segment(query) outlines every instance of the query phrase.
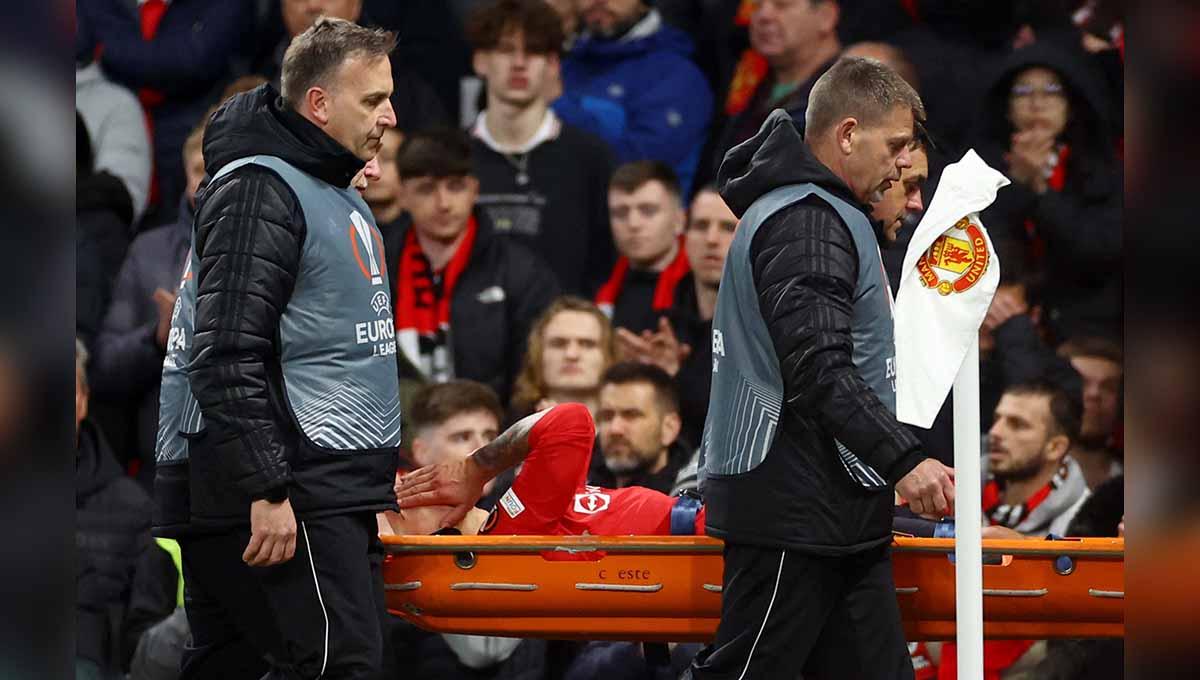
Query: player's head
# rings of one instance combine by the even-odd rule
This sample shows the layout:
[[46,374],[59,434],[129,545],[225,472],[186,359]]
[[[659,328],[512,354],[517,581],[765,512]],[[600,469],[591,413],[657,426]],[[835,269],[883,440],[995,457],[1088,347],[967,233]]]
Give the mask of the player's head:
[[609,367],[602,380],[596,422],[605,465],[619,477],[654,472],[666,465],[670,447],[678,437],[681,426],[678,395],[673,381],[668,374],[656,366],[634,362],[622,362]]
[[488,385],[468,380],[456,380],[445,383],[429,385],[420,389],[414,397],[411,409],[411,417],[413,436],[411,446],[413,461],[419,468],[453,459],[463,459],[498,435],[503,415],[501,404],[495,392]]

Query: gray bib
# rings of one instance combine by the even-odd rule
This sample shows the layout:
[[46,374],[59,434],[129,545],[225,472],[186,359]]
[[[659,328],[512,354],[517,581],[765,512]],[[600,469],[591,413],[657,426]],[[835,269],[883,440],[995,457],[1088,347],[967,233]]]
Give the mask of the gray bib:
[[[230,162],[217,173],[215,179],[251,162],[274,170],[299,197],[307,228],[296,284],[279,323],[279,358],[288,404],[304,436],[319,447],[348,452],[398,446],[400,441],[400,409],[393,314],[381,236],[365,203],[354,189],[340,189],[315,179],[276,157],[254,156]],[[198,267],[193,227],[193,248],[181,286],[164,367],[157,457],[162,462],[187,458],[186,435],[201,431],[204,422],[187,383],[187,367],[191,361],[196,283],[192,274]]]
[[[751,244],[759,227],[774,213],[813,194],[833,207],[849,228],[859,257],[858,276],[855,287],[852,325],[853,361],[861,377],[888,408],[895,411],[893,319],[891,295],[886,280],[874,230],[861,211],[812,183],[778,187],[755,201],[742,217],[727,256],[713,322],[713,371],[709,414],[705,424],[701,448],[701,475],[739,475],[753,470],[767,457],[774,440],[783,405],[784,387],[778,361],[766,323],[761,316],[750,257]],[[838,454],[848,474],[866,488],[887,486],[883,477],[835,439]]]

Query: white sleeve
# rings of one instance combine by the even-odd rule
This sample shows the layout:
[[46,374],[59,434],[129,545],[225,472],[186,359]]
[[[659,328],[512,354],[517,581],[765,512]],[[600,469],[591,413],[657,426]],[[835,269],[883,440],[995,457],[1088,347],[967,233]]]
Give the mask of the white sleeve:
[[444,634],[443,639],[455,654],[461,663],[475,670],[484,669],[502,662],[508,659],[523,639],[513,638],[451,634]]

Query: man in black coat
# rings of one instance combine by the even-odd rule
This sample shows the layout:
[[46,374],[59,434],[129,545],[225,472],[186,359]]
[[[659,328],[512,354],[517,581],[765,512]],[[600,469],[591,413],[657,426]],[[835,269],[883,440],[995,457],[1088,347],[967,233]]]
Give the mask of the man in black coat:
[[889,555],[895,492],[919,514],[942,515],[952,511],[953,471],[922,453],[915,437],[894,417],[894,346],[889,294],[878,247],[884,226],[869,219],[871,208],[911,164],[911,146],[924,111],[919,97],[894,71],[873,60],[849,57],[839,60],[813,87],[806,113],[806,135],[803,140],[785,111],[774,111],[757,135],[728,153],[718,178],[723,199],[741,220],[727,259],[714,317],[712,398],[702,446],[701,471],[709,534],[726,540],[722,615],[715,642],[696,656],[689,675],[696,678],[849,678],[912,678],[912,670],[896,602]]
[[378,153],[383,132],[396,124],[389,57],[396,35],[335,19],[322,19],[293,40],[284,56],[281,94],[267,84],[231,98],[210,118],[202,146],[210,181],[198,200],[191,256],[182,279],[164,361],[156,469],[156,533],[180,539],[188,615],[193,641],[183,656],[182,678],[257,677],[266,659],[270,677],[377,678],[384,660],[382,554],[374,513],[396,507],[392,485],[399,442],[399,396],[394,372],[390,290],[381,258],[381,238],[365,202],[351,185],[358,172]]

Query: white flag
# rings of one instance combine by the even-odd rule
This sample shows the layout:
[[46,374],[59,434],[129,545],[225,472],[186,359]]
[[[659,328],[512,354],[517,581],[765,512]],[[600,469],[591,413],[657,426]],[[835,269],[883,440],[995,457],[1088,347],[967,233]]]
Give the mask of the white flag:
[[1010,181],[969,150],[959,162],[946,166],[933,199],[915,231],[905,257],[895,308],[897,419],[925,428],[931,426],[953,383],[970,344],[978,342],[979,329],[998,286],[1000,264],[978,213],[993,203],[998,190]]

